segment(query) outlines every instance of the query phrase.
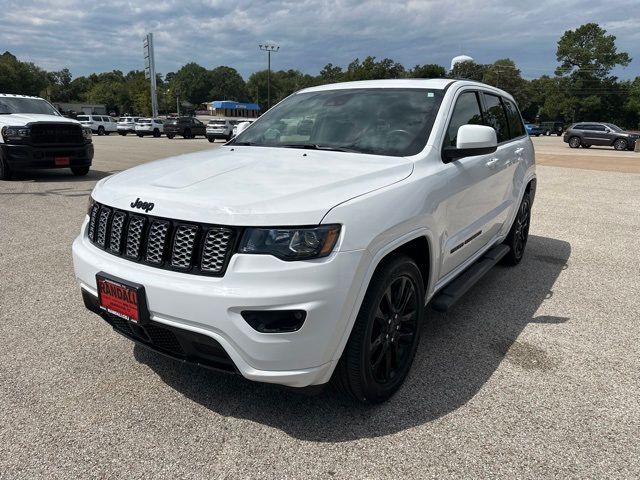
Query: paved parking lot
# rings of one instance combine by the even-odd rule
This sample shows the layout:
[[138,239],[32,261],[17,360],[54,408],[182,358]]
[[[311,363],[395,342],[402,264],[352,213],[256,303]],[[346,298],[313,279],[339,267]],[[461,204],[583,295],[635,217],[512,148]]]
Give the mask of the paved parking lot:
[[510,478],[638,478],[640,474],[640,324],[640,256],[637,239],[640,226],[640,173],[627,173],[640,163],[640,154],[598,150],[571,150],[556,137],[535,139],[541,165],[530,240],[524,262],[516,268],[497,267],[447,315],[430,313],[412,372],[404,388],[388,403],[374,408],[351,404],[330,390],[316,397],[305,397],[271,386],[251,383],[237,377],[180,364],[133,345],[84,308],[73,275],[70,247],[85,213],[87,196],[96,181],[109,174],[152,159],[213,147],[205,140],[161,139],[113,136],[96,138],[95,168],[87,178],[73,178],[65,172],[35,173],[0,185],[0,478]]

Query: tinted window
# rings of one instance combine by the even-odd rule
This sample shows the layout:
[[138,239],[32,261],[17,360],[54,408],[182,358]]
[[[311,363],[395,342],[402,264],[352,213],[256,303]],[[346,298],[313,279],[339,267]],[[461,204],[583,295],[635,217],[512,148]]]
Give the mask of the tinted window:
[[77,120],[81,122],[84,121],[90,121],[88,116],[78,115],[76,118]]
[[509,126],[510,134],[510,138],[514,138],[519,137],[524,135],[525,133],[521,118],[519,113],[514,103],[506,99],[503,99],[507,115]]
[[106,123],[109,123],[110,122],[110,118],[108,117],[102,117],[102,121]]
[[585,127],[586,130],[596,131],[600,131],[604,132],[605,131],[605,127],[602,125],[590,124]]
[[581,124],[577,124],[570,128],[577,130],[582,130],[584,129],[584,125]]
[[507,118],[503,106],[499,97],[497,96],[485,93],[484,96],[486,107],[486,124],[494,128],[496,132],[498,144],[499,143],[509,140],[509,134]]
[[446,133],[444,145],[447,146],[456,147],[457,137],[458,130],[460,126],[468,124],[482,124],[482,116],[476,92],[464,92],[457,99],[449,126]]
[[101,122],[102,121],[101,117],[97,116],[92,116],[92,120],[97,122]]

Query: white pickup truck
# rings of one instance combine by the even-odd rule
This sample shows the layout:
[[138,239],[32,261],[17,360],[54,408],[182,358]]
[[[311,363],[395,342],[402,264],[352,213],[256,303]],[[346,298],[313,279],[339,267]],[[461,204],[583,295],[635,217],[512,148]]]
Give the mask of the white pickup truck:
[[38,97],[0,93],[0,180],[9,180],[16,171],[35,169],[69,168],[75,176],[84,176],[89,172],[94,153],[91,129],[82,126],[78,121],[63,117],[48,101]]
[[383,402],[400,388],[413,362],[422,325],[430,309],[446,310],[499,260],[514,266],[522,259],[528,236],[531,208],[536,189],[534,150],[511,94],[476,82],[441,79],[366,81],[313,87],[294,93],[248,127],[245,123],[235,139],[218,148],[142,165],[98,181],[92,193],[85,221],[72,249],[76,275],[86,307],[102,316],[119,333],[162,354],[213,368],[238,372],[248,379],[297,387],[321,386],[331,381],[356,401]]

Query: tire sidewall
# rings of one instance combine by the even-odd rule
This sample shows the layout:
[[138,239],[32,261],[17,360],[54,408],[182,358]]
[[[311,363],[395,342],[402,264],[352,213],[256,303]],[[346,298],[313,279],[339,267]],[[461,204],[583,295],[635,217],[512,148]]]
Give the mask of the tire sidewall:
[[[424,317],[424,284],[420,271],[414,262],[407,257],[401,256],[391,261],[385,265],[384,274],[380,277],[376,278],[366,295],[361,310],[358,315],[358,321],[366,321],[366,326],[363,330],[364,337],[360,339],[362,346],[359,361],[360,381],[363,388],[363,393],[367,400],[374,403],[385,400],[398,390],[404,381],[411,367],[416,352]],[[374,317],[382,296],[389,285],[396,279],[404,275],[408,276],[414,284],[418,298],[418,315],[416,332],[407,361],[394,380],[386,384],[379,384],[374,378],[369,362],[369,352],[368,348],[374,324]]]

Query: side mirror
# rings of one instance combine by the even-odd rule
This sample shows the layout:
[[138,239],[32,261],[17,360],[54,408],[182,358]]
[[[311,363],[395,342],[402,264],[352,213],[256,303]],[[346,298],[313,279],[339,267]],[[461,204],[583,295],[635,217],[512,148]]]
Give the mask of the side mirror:
[[236,136],[238,135],[248,128],[251,124],[251,122],[240,122],[237,124],[236,131]]
[[443,161],[448,162],[470,156],[484,155],[492,153],[497,150],[497,138],[495,130],[491,127],[482,125],[475,125],[467,124],[459,127],[457,137],[456,147],[445,147],[443,150]]

